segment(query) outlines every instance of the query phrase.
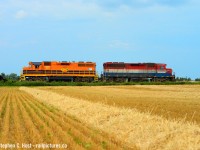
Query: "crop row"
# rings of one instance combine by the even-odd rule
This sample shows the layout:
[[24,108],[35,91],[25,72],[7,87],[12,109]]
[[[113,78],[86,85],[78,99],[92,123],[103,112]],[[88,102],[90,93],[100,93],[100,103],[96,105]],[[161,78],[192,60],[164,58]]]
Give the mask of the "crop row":
[[16,88],[0,88],[0,139],[1,143],[19,143],[22,148],[22,143],[30,143],[34,146],[39,143],[58,144],[66,144],[68,149],[116,149],[120,148],[120,145],[113,142],[108,138],[97,131],[89,128],[78,121],[69,116],[67,116],[56,108],[40,102],[38,100],[22,91],[21,91]]

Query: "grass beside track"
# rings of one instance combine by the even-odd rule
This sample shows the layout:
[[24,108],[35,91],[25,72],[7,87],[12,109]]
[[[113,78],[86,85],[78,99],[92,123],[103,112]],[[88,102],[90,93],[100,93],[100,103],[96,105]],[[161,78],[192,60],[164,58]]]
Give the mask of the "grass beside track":
[[174,82],[94,82],[90,83],[84,82],[54,82],[36,81],[9,81],[3,82],[5,81],[0,81],[0,86],[101,86],[124,85],[200,85],[200,82],[191,82],[187,81],[181,82],[180,81]]
[[[49,105],[44,104],[25,92],[21,91],[17,88],[7,87],[0,87],[0,140],[1,144],[14,143],[19,143],[19,147],[23,149],[22,145],[26,143],[31,143],[32,147],[28,149],[34,149],[36,145],[41,143],[48,144],[60,144],[65,147],[61,148],[52,148],[55,149],[66,149],[66,144],[68,149],[75,149],[79,150],[84,149],[123,149],[119,142],[116,141],[115,138],[110,139],[106,134],[101,134],[99,131],[88,128],[88,127],[72,117],[68,116],[62,112],[55,108]],[[44,148],[47,149],[52,149],[50,148]]]

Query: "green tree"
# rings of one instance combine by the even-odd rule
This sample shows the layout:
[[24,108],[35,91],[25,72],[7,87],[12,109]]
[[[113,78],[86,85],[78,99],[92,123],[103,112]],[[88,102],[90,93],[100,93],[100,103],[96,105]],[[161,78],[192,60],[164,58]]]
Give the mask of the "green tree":
[[8,75],[7,74],[7,79],[15,81],[19,79],[19,76],[17,74],[13,73],[12,73]]
[[189,77],[176,77],[176,81],[191,81],[191,78]]
[[6,78],[6,74],[5,73],[1,73],[1,76],[5,79]]

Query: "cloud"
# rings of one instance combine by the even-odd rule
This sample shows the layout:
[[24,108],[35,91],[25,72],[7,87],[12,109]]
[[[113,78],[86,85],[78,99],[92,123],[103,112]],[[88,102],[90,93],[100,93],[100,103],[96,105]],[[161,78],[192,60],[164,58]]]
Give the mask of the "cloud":
[[[134,8],[149,7],[155,5],[159,5],[164,6],[162,5],[172,6],[176,6],[181,5],[190,0],[93,0],[93,3],[95,3],[101,6],[102,7],[108,8],[110,9],[114,8],[118,8],[122,6],[128,6]],[[92,2],[92,0],[86,0],[84,1],[91,2]]]
[[19,1],[12,0],[8,0],[5,4],[4,10],[5,9],[7,13],[11,13],[14,10],[18,11],[14,14],[14,15],[16,19],[22,19],[28,16],[31,17],[39,17],[60,18],[71,18],[79,16],[80,18],[81,16],[88,17],[93,16],[101,13],[99,6],[95,4],[97,3],[92,3],[84,2],[80,0],[72,0],[74,1],[66,0],[28,0],[30,1],[24,0],[17,0]]
[[168,6],[173,7],[181,5],[190,0],[72,0],[36,0],[4,0],[0,2],[0,7],[2,11],[4,16],[9,14],[14,12],[16,13],[11,15],[18,19],[22,19],[28,17],[40,17],[61,19],[86,18],[93,18],[100,17],[109,18],[113,17],[116,13],[117,12],[125,12],[126,10],[137,9],[155,6]]
[[115,40],[111,41],[111,43],[109,45],[110,48],[122,48],[126,49],[129,48],[129,43],[119,40]]
[[28,13],[23,10],[20,10],[16,12],[15,17],[17,19],[22,19],[27,17],[28,15]]
[[176,6],[185,4],[188,0],[154,0],[154,4],[155,3],[162,5]]

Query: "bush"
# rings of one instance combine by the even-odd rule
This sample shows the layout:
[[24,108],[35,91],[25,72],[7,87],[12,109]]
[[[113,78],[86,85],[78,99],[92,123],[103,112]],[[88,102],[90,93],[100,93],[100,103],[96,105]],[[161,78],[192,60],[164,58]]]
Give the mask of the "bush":
[[200,78],[196,78],[195,81],[200,81]]

